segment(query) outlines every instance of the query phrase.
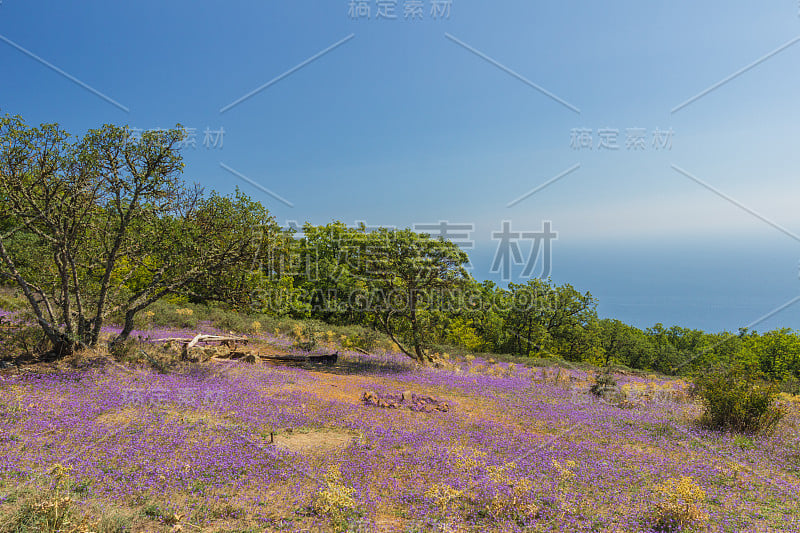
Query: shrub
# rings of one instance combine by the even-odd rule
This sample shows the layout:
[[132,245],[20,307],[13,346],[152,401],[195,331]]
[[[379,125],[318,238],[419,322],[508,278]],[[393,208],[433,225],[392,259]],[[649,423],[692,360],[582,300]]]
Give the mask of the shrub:
[[75,500],[71,497],[72,481],[70,475],[70,469],[60,464],[55,464],[49,472],[51,479],[50,486],[45,488],[30,488],[24,489],[12,495],[10,501],[15,503],[0,516],[0,533],[22,533],[30,531],[35,531],[41,533],[81,533],[94,530],[85,517],[80,516]]
[[378,332],[372,329],[358,326],[352,326],[348,327],[337,328],[343,332],[340,336],[341,346],[346,349],[358,349],[366,351],[371,351],[377,347],[379,338]]
[[780,391],[795,396],[800,395],[800,379],[794,376],[788,376],[781,381],[778,385]]
[[700,504],[706,499],[706,492],[689,477],[683,476],[678,479],[670,479],[655,488],[656,504],[649,517],[650,525],[654,531],[663,532],[692,531],[704,528],[710,516],[702,509]]
[[[211,321],[215,326],[224,331],[230,331],[238,334],[251,333],[258,333],[254,329],[254,320],[249,316],[240,314],[234,311],[228,311],[216,310]],[[263,324],[258,323],[259,332]]]
[[463,491],[456,490],[451,486],[445,483],[437,483],[429,487],[428,487],[424,494],[424,496],[434,504],[441,514],[446,514],[457,500],[462,497]]
[[311,507],[316,514],[329,517],[336,529],[342,529],[359,514],[357,503],[354,497],[354,489],[344,485],[338,466],[331,466],[325,476],[325,485],[315,496]]
[[459,346],[463,346],[467,351],[479,351],[483,347],[484,343],[481,337],[474,328],[465,319],[458,319],[452,321],[449,325],[446,335],[447,341]]
[[747,433],[756,433],[772,429],[785,414],[776,403],[777,390],[772,386],[758,382],[752,374],[744,372],[728,371],[708,374],[695,381],[695,394],[700,396],[705,410],[699,420],[700,425],[709,429]]
[[198,324],[199,320],[194,314],[193,310],[189,308],[179,308],[174,311],[173,317],[171,317],[171,323],[181,328],[195,328]]
[[301,327],[298,323],[293,331],[293,335],[295,339],[293,346],[298,349],[307,352],[312,351],[317,345],[316,332],[314,328],[306,323]]
[[27,357],[34,357],[43,354],[50,346],[50,342],[39,327],[24,323],[6,322],[4,319],[0,325],[0,360],[7,359],[15,359],[20,356]]
[[518,466],[513,462],[509,462],[499,466],[487,466],[487,475],[493,486],[491,497],[484,509],[494,520],[501,522],[510,520],[522,526],[533,519],[540,517],[542,509],[538,498],[535,497],[535,488],[530,478],[526,477],[518,477],[514,472]]
[[98,533],[126,533],[132,530],[133,518],[128,514],[119,511],[115,511],[103,515],[98,522],[95,531]]
[[14,311],[29,310],[29,303],[25,298],[17,293],[13,293],[10,291],[3,290],[0,294],[0,309],[7,311]]

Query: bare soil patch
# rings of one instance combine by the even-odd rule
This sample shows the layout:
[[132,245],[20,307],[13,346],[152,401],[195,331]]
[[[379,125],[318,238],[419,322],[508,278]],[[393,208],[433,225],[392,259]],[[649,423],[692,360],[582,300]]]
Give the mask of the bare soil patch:
[[310,455],[323,454],[327,452],[346,447],[359,437],[354,431],[341,428],[328,428],[310,429],[300,428],[302,429],[284,430],[274,436],[274,447],[295,453]]

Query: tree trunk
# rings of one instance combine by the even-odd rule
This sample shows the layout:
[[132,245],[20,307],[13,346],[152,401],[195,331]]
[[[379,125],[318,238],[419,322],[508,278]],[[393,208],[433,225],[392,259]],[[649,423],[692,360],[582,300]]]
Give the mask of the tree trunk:
[[412,291],[409,296],[410,311],[409,316],[411,324],[412,334],[412,339],[414,347],[414,352],[418,361],[423,364],[427,361],[433,361],[432,357],[427,354],[421,342],[421,336],[419,330],[419,326],[418,317],[416,311],[417,299],[415,293]]
[[51,343],[53,344],[53,348],[52,352],[59,357],[67,356],[72,354],[80,348],[80,344],[73,340],[68,340],[63,334],[58,341]]
[[127,340],[131,332],[134,328],[134,318],[137,311],[134,309],[130,309],[126,311],[124,324],[121,331],[109,344],[109,350],[113,352],[115,349]]
[[532,339],[531,341],[532,331],[532,318],[528,317],[527,332],[527,340],[526,355],[530,356],[531,349]]

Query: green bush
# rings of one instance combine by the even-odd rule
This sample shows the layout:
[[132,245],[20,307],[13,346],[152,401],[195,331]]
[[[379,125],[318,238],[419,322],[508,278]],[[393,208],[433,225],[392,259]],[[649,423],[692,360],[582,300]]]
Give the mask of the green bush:
[[704,510],[703,503],[706,499],[706,492],[689,477],[683,476],[679,478],[672,478],[656,486],[653,494],[655,501],[648,520],[652,531],[666,533],[700,531],[706,530],[709,518],[709,514]]
[[218,311],[211,319],[212,324],[223,331],[233,332],[237,334],[247,334],[252,328],[253,319],[245,315],[242,315],[233,311]]
[[294,337],[295,339],[293,345],[296,349],[307,352],[312,351],[317,345],[317,333],[313,325],[307,324],[303,324],[301,327],[298,323],[294,331]]
[[30,307],[28,301],[20,295],[4,289],[0,294],[0,309],[8,311],[15,311],[26,310]]
[[354,326],[340,326],[334,329],[340,336],[342,347],[346,349],[358,349],[367,351],[371,351],[378,347],[381,343],[380,334],[373,329],[356,325]]
[[9,323],[4,322],[0,328],[0,360],[12,360],[18,357],[34,357],[45,353],[51,346],[50,342],[39,327],[27,324]]
[[780,392],[782,392],[793,395],[800,395],[800,379],[794,376],[788,376],[781,381],[778,385]]
[[54,464],[49,473],[51,479],[48,486],[28,486],[15,490],[8,499],[8,506],[4,505],[0,510],[0,533],[80,533],[93,530],[85,517],[81,517],[80,510],[73,496],[73,486],[70,469],[60,464]]
[[785,415],[775,402],[778,391],[774,386],[761,382],[749,372],[729,370],[707,374],[695,380],[695,393],[700,396],[705,409],[699,420],[700,425],[709,429],[747,433],[756,433],[772,429]]

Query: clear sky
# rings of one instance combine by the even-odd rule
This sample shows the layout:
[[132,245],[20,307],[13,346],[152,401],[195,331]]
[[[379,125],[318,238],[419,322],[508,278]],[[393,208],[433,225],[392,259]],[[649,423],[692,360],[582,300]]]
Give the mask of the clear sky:
[[[513,231],[539,232],[548,219],[558,236],[552,243],[552,278],[598,296],[600,313],[643,327],[661,323],[735,332],[800,295],[800,140],[800,4],[797,0],[753,1],[508,1],[493,3],[473,0],[321,1],[56,1],[2,0],[0,4],[0,112],[22,115],[29,123],[56,122],[75,134],[110,122],[144,130],[182,125],[194,132],[195,145],[185,147],[186,178],[225,193],[237,186],[265,204],[280,223],[341,221],[405,227],[442,221],[471,226],[473,275],[502,281],[502,273],[489,272],[502,242],[492,237],[508,220]],[[800,326],[800,302],[756,326],[757,330]],[[534,240],[516,240],[523,261],[509,266],[513,280],[519,280]]]

